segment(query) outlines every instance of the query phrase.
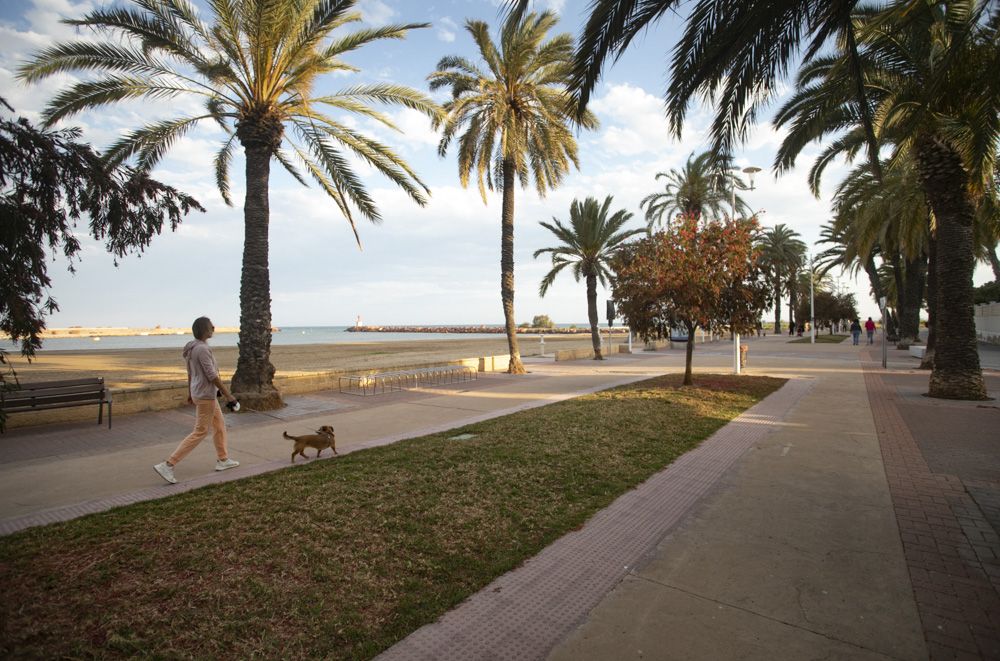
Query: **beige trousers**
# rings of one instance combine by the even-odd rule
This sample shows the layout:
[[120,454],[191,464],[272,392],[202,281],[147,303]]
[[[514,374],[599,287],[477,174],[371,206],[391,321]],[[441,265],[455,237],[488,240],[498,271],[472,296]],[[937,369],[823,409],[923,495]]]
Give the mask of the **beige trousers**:
[[194,400],[196,408],[196,421],[193,431],[184,439],[180,443],[168,460],[171,465],[175,465],[190,453],[208,434],[210,427],[213,432],[213,439],[218,459],[223,460],[228,458],[226,429],[221,407],[216,399]]

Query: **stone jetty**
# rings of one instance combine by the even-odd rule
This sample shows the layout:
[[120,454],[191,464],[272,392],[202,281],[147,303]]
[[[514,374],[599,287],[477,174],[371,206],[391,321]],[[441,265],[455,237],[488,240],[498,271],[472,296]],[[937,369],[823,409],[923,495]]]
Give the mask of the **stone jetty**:
[[[476,334],[505,334],[505,326],[474,325],[472,326],[353,326],[346,328],[347,332],[402,333]],[[517,327],[518,334],[570,335],[575,334],[589,334],[591,328],[585,326],[576,328],[558,327],[549,328],[529,327]]]

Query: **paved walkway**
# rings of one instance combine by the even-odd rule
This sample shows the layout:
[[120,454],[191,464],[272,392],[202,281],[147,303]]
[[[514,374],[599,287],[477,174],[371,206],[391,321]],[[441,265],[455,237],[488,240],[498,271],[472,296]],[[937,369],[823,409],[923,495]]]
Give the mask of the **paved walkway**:
[[[790,383],[700,446],[519,568],[502,577],[450,613],[386,651],[384,658],[457,659],[492,658],[614,659],[625,658],[812,658],[903,659],[1000,658],[1000,565],[997,533],[1000,519],[1000,404],[939,402],[921,396],[928,378],[904,352],[891,351],[888,371],[880,368],[880,355],[861,346],[793,344],[771,337],[751,340],[749,372],[788,376]],[[287,466],[291,447],[279,434],[333,424],[341,453],[452,427],[682,368],[682,351],[616,357],[602,364],[534,362],[527,378],[487,374],[472,384],[367,398],[325,393],[290,399],[292,405],[272,417],[256,414],[232,417],[231,450],[244,466],[217,475],[210,443],[205,443],[177,468],[180,485],[164,486],[149,467],[168,453],[192,424],[186,410],[116,418],[114,431],[79,424],[12,431],[0,442],[0,533]],[[695,369],[725,371],[730,364],[730,344],[698,345]],[[1000,372],[987,372],[990,392],[1000,393]]]

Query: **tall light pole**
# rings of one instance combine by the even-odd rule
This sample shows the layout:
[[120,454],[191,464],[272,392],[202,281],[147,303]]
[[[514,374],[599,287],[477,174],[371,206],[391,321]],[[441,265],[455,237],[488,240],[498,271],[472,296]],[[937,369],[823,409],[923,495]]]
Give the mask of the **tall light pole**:
[[882,366],[885,370],[887,366],[887,355],[886,334],[885,330],[886,326],[887,304],[887,298],[883,295],[879,300],[880,307],[882,315]]
[[[740,352],[740,334],[733,328],[733,335],[734,363],[734,375],[741,375]],[[736,217],[736,183],[737,179],[735,173],[730,173],[733,177],[731,195],[732,217],[734,221]],[[750,182],[749,190],[754,190],[754,175],[762,169],[754,166],[749,166],[742,169],[743,173],[747,174]]]

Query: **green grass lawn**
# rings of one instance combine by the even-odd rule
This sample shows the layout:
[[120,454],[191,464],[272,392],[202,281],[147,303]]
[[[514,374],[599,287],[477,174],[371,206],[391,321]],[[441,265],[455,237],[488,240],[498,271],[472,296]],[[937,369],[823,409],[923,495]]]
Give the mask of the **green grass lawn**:
[[[0,657],[7,658],[305,658],[369,658],[430,621],[568,532],[782,385],[783,379],[698,374],[695,387],[680,388],[680,377],[671,375],[436,434],[93,515],[0,538]],[[471,440],[449,440],[462,432],[475,435]]]
[[[829,334],[817,334],[816,339],[816,343],[831,343],[836,344],[844,341],[850,338],[850,335],[838,334],[831,335]],[[788,343],[810,343],[810,339],[807,334],[805,337],[792,340]]]

